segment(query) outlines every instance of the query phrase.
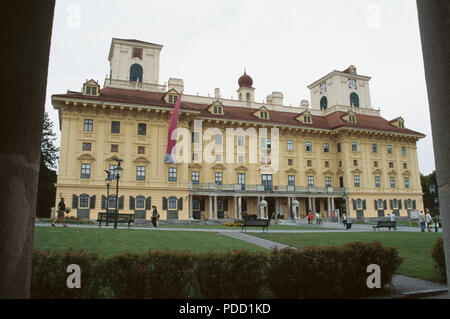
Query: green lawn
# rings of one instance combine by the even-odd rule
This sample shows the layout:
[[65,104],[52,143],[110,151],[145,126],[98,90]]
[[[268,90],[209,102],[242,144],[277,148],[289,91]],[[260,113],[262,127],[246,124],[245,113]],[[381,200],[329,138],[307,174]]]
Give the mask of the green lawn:
[[[177,228],[204,229],[208,229],[227,230],[234,229],[241,230],[241,227],[229,227],[221,225],[188,225],[166,224],[161,224],[157,227],[164,228]],[[269,225],[269,231],[272,230],[336,230],[335,228],[329,228],[318,226],[313,225],[309,226],[301,225],[303,226],[280,225]],[[247,228],[252,229],[261,230],[261,228]],[[345,230],[345,228],[337,229],[338,230]],[[150,227],[149,225],[145,227]]]
[[72,227],[67,228],[35,227],[34,249],[42,250],[53,249],[63,251],[69,246],[75,249],[83,249],[88,252],[96,252],[105,256],[127,251],[136,252],[145,252],[149,250],[189,250],[193,252],[213,250],[218,251],[223,251],[233,249],[246,249],[264,251],[269,251],[263,248],[213,232],[173,231],[158,231],[138,230],[116,229],[78,228]]
[[348,242],[357,241],[369,242],[370,241],[379,241],[388,246],[395,246],[398,250],[400,255],[404,260],[399,269],[400,274],[432,281],[439,281],[439,275],[434,267],[434,263],[431,254],[431,249],[433,244],[438,237],[442,237],[442,233],[427,232],[423,233],[419,232],[394,232],[380,231],[378,232],[356,233],[316,233],[294,234],[284,233],[260,234],[250,233],[252,235],[282,243],[299,248],[310,246],[330,246],[334,245],[339,246]]

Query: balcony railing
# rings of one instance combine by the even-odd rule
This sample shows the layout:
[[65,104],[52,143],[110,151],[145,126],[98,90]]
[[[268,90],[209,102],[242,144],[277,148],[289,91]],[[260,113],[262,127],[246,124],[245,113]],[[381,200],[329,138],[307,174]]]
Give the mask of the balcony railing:
[[278,186],[278,185],[273,186],[271,190],[265,189],[263,184],[256,185],[252,185],[230,184],[224,184],[220,185],[213,183],[197,183],[199,184],[190,183],[189,188],[194,191],[207,191],[218,192],[222,191],[227,192],[234,192],[243,193],[241,192],[252,193],[258,192],[263,193],[290,193],[294,194],[298,193],[319,194],[333,194],[337,195],[344,194],[346,188],[334,187],[320,187],[306,186],[282,185]]

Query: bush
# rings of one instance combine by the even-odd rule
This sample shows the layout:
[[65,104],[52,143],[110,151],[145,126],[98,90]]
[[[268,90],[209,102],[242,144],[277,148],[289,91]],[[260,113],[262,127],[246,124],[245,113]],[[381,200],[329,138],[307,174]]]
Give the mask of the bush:
[[439,272],[441,281],[445,283],[447,280],[446,268],[445,255],[443,242],[443,238],[438,238],[433,245],[431,252],[432,257],[435,263],[435,266]]
[[[101,257],[93,253],[77,252],[70,249],[63,253],[53,251],[41,252],[36,250],[33,254],[32,283],[32,298],[206,298],[210,299],[235,298],[243,299],[256,298],[335,298],[360,297],[376,291],[367,287],[366,280],[369,275],[366,271],[368,264],[378,264],[381,268],[381,286],[388,284],[401,261],[395,248],[384,246],[377,242],[371,243],[354,242],[340,247],[307,248],[300,250],[291,249],[275,250],[270,254],[245,250],[237,251],[197,253],[172,251],[150,251],[146,253],[123,253],[110,257]],[[68,289],[66,283],[68,275],[66,271],[68,264],[78,264],[81,269],[81,289]]]
[[355,242],[347,244],[341,247],[327,247],[321,248],[309,247],[302,250],[285,249],[273,251],[269,260],[268,283],[275,298],[343,298],[364,296],[375,291],[368,288],[366,282],[369,275],[366,271],[368,265],[373,264],[379,265],[381,269],[381,283],[382,287],[391,282],[393,274],[402,261],[395,248],[385,247],[378,242],[370,243]]
[[265,286],[265,271],[267,267],[267,254],[242,250],[222,253],[208,252],[210,253],[197,254],[195,259],[194,277],[197,287],[198,294],[196,298],[218,299],[219,298],[237,298],[241,299],[248,298],[258,298],[262,297]]

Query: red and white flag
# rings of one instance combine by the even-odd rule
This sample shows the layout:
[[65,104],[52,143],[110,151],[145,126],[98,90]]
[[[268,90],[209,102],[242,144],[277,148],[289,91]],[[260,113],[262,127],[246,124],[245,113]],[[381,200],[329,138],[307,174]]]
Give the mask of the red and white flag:
[[168,163],[175,164],[176,162],[176,147],[175,149],[176,142],[176,137],[172,140],[172,135],[173,131],[177,129],[179,110],[181,104],[182,92],[181,92],[175,104],[174,110],[170,119],[170,121],[168,131],[168,142],[165,157],[165,162]]

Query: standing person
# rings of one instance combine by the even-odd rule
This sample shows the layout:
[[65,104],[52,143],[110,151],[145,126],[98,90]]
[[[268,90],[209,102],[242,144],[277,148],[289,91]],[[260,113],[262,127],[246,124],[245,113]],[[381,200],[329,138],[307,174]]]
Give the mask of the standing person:
[[424,211],[420,211],[418,219],[419,221],[421,232],[424,232],[425,230],[425,223],[426,221],[425,216],[423,212]]
[[[393,222],[397,221],[396,220],[396,216],[394,212],[392,212],[389,216],[389,220]],[[395,231],[396,230],[396,226],[394,226]]]
[[68,227],[65,222],[65,211],[66,209],[63,196],[61,199],[59,203],[58,204],[58,212],[56,217],[52,222],[51,226],[54,227],[56,227],[55,223],[61,218],[63,223],[64,228],[65,227]]
[[426,224],[428,232],[431,232],[431,225],[433,221],[432,217],[428,209],[426,209],[426,216],[425,214]]
[[320,222],[320,216],[318,212],[317,211],[315,215],[316,223],[317,224],[321,223]]
[[312,212],[309,212],[308,217],[308,224],[312,224],[313,218],[314,220],[314,214],[313,216]]
[[345,227],[347,223],[347,218],[346,214],[343,214],[343,223]]
[[294,212],[291,212],[291,217],[292,223],[295,223],[295,216]]
[[157,209],[155,205],[153,205],[152,208],[153,209],[152,212],[152,223],[155,228],[157,228],[157,221],[159,218],[159,212],[158,214]]

